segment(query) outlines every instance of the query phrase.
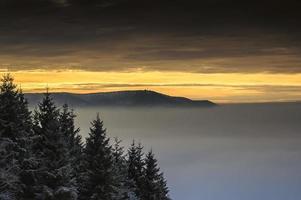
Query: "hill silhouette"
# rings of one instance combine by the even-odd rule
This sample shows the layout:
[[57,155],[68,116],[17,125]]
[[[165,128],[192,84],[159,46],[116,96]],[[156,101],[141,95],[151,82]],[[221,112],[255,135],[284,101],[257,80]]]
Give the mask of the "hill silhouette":
[[[106,92],[86,94],[62,93],[53,93],[52,96],[55,102],[60,105],[67,103],[72,106],[145,106],[149,107],[156,106],[168,106],[175,107],[179,106],[190,107],[208,107],[216,105],[212,102],[207,100],[193,100],[183,97],[176,97],[163,94],[154,91],[144,90],[137,90],[133,91],[128,91]],[[44,94],[38,93],[27,93],[25,95],[28,100],[30,105],[36,105],[42,98]]]

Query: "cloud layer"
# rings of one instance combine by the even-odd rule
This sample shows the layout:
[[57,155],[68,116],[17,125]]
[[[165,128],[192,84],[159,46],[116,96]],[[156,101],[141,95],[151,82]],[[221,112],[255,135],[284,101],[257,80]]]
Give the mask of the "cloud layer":
[[[90,71],[133,71],[137,70],[150,71],[180,71],[200,73],[253,73],[258,72],[281,73],[301,73],[301,42],[299,24],[299,15],[294,12],[293,6],[282,5],[277,1],[273,3],[266,1],[262,5],[257,2],[242,4],[237,1],[215,1],[215,5],[206,1],[202,4],[198,4],[194,1],[169,3],[168,1],[155,1],[144,6],[135,1],[123,2],[98,1],[111,6],[92,6],[84,9],[68,5],[58,8],[47,7],[47,12],[39,12],[36,8],[31,10],[27,7],[17,9],[18,13],[10,11],[1,13],[0,42],[0,68],[4,69],[8,68],[13,71],[24,70],[49,69],[78,69]],[[265,12],[262,12],[259,5],[267,8]],[[282,6],[290,10],[280,12]],[[296,8],[300,5],[296,3]]]

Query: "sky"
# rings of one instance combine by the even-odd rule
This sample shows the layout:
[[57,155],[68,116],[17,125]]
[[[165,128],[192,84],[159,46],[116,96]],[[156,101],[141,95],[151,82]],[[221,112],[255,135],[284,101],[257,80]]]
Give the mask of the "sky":
[[300,3],[295,0],[282,1],[258,0],[251,1],[225,0],[173,0],[24,0],[0,0],[0,73],[12,73],[24,92],[43,92],[47,86],[54,92],[66,92],[85,93],[124,90],[148,89],[176,96],[183,96],[195,99],[207,99],[219,102],[254,102],[277,101],[295,101],[301,99],[301,24]]

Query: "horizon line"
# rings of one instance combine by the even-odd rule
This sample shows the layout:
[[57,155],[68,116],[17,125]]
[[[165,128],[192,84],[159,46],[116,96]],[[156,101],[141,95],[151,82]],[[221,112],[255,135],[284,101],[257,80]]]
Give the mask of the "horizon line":
[[[236,101],[222,100],[218,100],[204,99],[192,98],[184,96],[176,95],[171,95],[153,90],[146,89],[142,90],[144,89],[139,90],[135,89],[136,90],[118,90],[108,91],[90,92],[84,93],[76,92],[60,91],[48,92],[51,94],[66,94],[85,95],[89,95],[106,93],[110,93],[127,92],[147,91],[156,93],[172,97],[180,97],[189,99],[195,101],[210,101],[214,103],[221,104],[263,104],[282,103],[301,103],[301,99],[283,100],[279,100],[271,101],[267,100],[247,101]],[[45,92],[38,92],[40,91],[34,92],[22,92],[26,95],[27,94],[44,94],[46,93],[46,89],[45,88]]]

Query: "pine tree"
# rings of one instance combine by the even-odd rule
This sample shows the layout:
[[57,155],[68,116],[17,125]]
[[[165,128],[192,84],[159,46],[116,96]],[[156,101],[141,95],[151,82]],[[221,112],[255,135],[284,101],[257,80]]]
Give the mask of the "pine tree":
[[157,165],[157,161],[154,157],[152,150],[146,155],[145,162],[146,164],[144,173],[143,196],[142,200],[167,200],[169,199],[168,194],[168,189],[162,173],[160,173],[160,169]]
[[127,159],[128,165],[128,175],[129,185],[130,189],[134,191],[136,196],[139,198],[143,197],[142,196],[143,184],[143,173],[144,169],[143,152],[142,153],[143,148],[141,144],[139,143],[136,147],[135,141],[133,141],[128,151],[128,161]]
[[84,174],[84,184],[81,190],[81,194],[80,199],[85,200],[112,200],[115,195],[116,197],[116,178],[114,172],[114,162],[112,152],[112,148],[109,143],[109,139],[106,135],[106,131],[103,127],[103,123],[100,119],[98,114],[97,117],[91,124],[90,132],[88,138],[86,138],[86,146],[84,150],[84,166],[86,170]]
[[68,143],[64,134],[61,130],[61,127],[59,121],[59,112],[52,99],[47,91],[43,100],[38,106],[38,108],[35,112],[34,117],[34,131],[37,136],[37,140],[34,145],[34,150],[38,158],[40,163],[39,167],[36,171],[37,182],[36,189],[36,198],[48,200],[55,199],[69,200],[78,198],[77,197],[76,183],[72,176],[73,173],[69,156],[70,155],[68,147]]
[[75,113],[64,104],[62,112],[56,107],[48,91],[43,100],[35,111],[33,122],[31,117],[31,113],[28,109],[28,104],[22,92],[13,82],[13,78],[9,75],[5,75],[1,80],[0,89],[0,200],[7,200],[77,200],[77,179],[80,183],[80,200],[169,200],[166,181],[158,166],[151,150],[143,160],[143,148],[140,143],[136,145],[134,141],[128,151],[128,159],[125,158],[123,149],[120,145],[121,140],[115,139],[114,145],[110,147],[110,142],[99,116],[92,122],[92,126],[84,149],[79,133],[79,129],[75,128],[74,121]]
[[127,174],[128,173],[128,169],[126,159],[124,155],[124,148],[120,145],[121,141],[118,138],[114,138],[114,143],[112,151],[113,151],[114,168],[114,172],[116,177],[116,182],[118,183],[117,187],[118,192],[114,198],[116,200],[136,200],[137,198],[134,192],[134,191],[131,190]]
[[19,170],[19,166],[16,159],[16,154],[15,149],[16,143],[15,143],[11,140],[7,138],[1,138],[0,145],[0,199],[7,200],[11,200],[18,199],[18,191],[21,190],[21,184],[18,177]]
[[66,138],[67,142],[67,147],[69,150],[69,155],[72,167],[74,170],[75,175],[79,173],[82,159],[83,147],[82,139],[81,135],[79,135],[80,130],[79,128],[75,128],[75,122],[74,122],[76,115],[75,115],[73,110],[69,108],[67,104],[64,104],[63,107],[62,111],[59,116],[60,131],[63,133]]
[[6,74],[1,78],[0,93],[0,199],[18,199],[22,198],[23,184],[19,177],[23,167],[23,162],[29,155],[28,146],[31,129],[31,120],[30,113],[28,109],[27,103],[21,90],[17,89],[17,86],[13,83],[13,79],[10,74]]
[[169,190],[167,185],[167,181],[165,180],[164,175],[165,174],[161,173],[159,175],[158,187],[159,185],[159,192],[158,196],[161,197],[158,199],[165,200],[170,200],[169,195]]

